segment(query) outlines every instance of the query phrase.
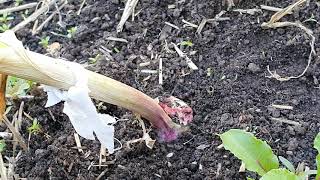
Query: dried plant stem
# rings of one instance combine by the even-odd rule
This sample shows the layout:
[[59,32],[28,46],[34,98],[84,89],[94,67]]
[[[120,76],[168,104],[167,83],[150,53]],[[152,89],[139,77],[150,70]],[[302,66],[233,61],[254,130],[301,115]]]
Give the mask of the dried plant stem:
[[23,10],[32,8],[36,6],[37,6],[38,3],[36,2],[32,3],[30,3],[14,7],[12,7],[0,10],[0,14],[10,13],[18,11],[22,11]]
[[33,14],[28,17],[23,21],[18,24],[13,28],[11,29],[15,32],[19,30],[25,26],[29,23],[36,20],[39,16],[47,11],[48,11],[48,9],[58,1],[60,0],[52,0],[50,1],[46,4],[45,4],[40,8],[33,13]]
[[64,8],[67,3],[67,1],[63,1],[65,2],[55,11],[44,21],[34,30],[32,31],[32,35],[38,34],[43,28],[45,26],[50,22],[55,15],[59,13],[60,10]]

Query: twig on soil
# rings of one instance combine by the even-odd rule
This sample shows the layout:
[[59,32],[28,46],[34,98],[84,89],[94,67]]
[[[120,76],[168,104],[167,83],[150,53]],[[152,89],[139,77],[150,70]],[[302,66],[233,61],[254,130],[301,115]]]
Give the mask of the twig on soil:
[[137,116],[137,118],[141,126],[143,131],[143,135],[142,138],[139,138],[134,140],[126,141],[128,142],[126,144],[129,149],[131,144],[140,142],[145,141],[146,146],[150,149],[152,149],[156,140],[151,139],[151,138],[148,133],[145,127],[145,125],[143,121],[140,117],[141,116]]
[[279,109],[289,110],[293,110],[293,106],[284,105],[280,105],[272,104],[271,107]]
[[272,117],[269,119],[282,123],[284,123],[297,126],[301,126],[302,125],[298,122],[297,122],[290,120],[282,118],[276,118]]
[[284,22],[277,22],[269,25],[265,25],[264,27],[274,28],[290,26],[295,26],[301,29],[311,38],[310,43],[310,48],[311,48],[308,59],[307,65],[303,71],[302,73],[297,76],[294,76],[282,77],[274,71],[272,72],[269,67],[269,64],[267,67],[268,73],[269,71],[270,76],[266,76],[266,77],[275,79],[282,82],[284,81],[288,81],[292,79],[297,79],[301,77],[305,74],[309,67],[311,63],[313,57],[316,53],[314,46],[315,46],[315,38],[312,33],[312,31],[308,29],[301,24],[300,23]]
[[15,175],[15,170],[14,170],[16,166],[18,159],[19,161],[20,156],[22,153],[22,151],[18,151],[20,152],[14,157],[15,156],[11,157],[4,157],[7,159],[8,163],[8,172],[7,170],[8,179],[16,179],[14,178],[16,174]]
[[107,152],[106,154],[106,148],[101,145],[100,149],[99,158],[99,170],[101,168],[101,164],[102,166],[106,161]]
[[300,75],[296,76],[282,77],[274,71],[272,72],[267,65],[267,69],[270,75],[271,76],[265,76],[269,78],[274,78],[279,81],[288,81],[292,79],[296,79],[302,77],[308,69],[311,63],[314,54],[315,55],[316,54],[314,46],[315,46],[315,38],[312,31],[301,24],[302,23],[296,22],[278,22],[282,17],[286,15],[290,12],[295,8],[299,6],[303,3],[307,1],[305,0],[300,0],[295,3],[280,11],[275,13],[267,23],[263,23],[261,26],[264,28],[277,28],[293,26],[298,28],[302,30],[309,36],[310,40],[310,45],[311,49],[309,54],[307,66],[306,67]]
[[96,179],[96,180],[100,180],[106,173],[109,169],[110,168],[107,168],[103,171],[102,171]]
[[10,0],[0,0],[0,4],[12,1]]
[[0,10],[0,14],[6,14],[6,13],[8,14],[14,12],[21,11],[27,9],[33,8],[33,7],[37,6],[38,3],[36,2],[32,3],[30,3],[14,7],[12,7]]
[[14,27],[11,29],[15,32],[19,30],[29,23],[36,20],[39,16],[47,11],[50,7],[51,6],[55,4],[58,0],[53,0],[51,1],[50,1],[46,4],[44,5],[33,13],[33,14],[28,17],[23,21],[18,24]]
[[23,150],[27,152],[28,150],[27,146],[25,142],[25,141],[21,135],[10,122],[5,115],[4,117],[3,115],[3,121],[9,129],[13,134],[14,138],[16,138],[18,142],[22,148]]
[[157,70],[143,69],[139,72],[149,74],[156,74],[159,72]]
[[203,29],[206,24],[206,23],[211,22],[216,22],[220,20],[226,20],[230,18],[225,19],[224,17],[223,19],[220,17],[226,13],[226,11],[222,11],[216,15],[213,19],[208,19],[204,18],[199,25],[197,30],[196,33],[200,35]]
[[189,27],[198,28],[198,25],[191,23],[183,19],[182,22],[184,23],[183,27]]
[[256,13],[262,13],[262,10],[260,9],[255,8],[253,9],[236,9],[232,10],[235,12],[239,12],[241,14],[247,14],[254,15]]
[[69,1],[64,1],[64,3],[56,10],[49,16],[48,17],[48,18],[41,23],[36,29],[32,31],[32,35],[38,34],[43,28],[45,26],[52,20],[55,15],[59,13],[60,10],[64,8],[64,7],[67,3]]
[[112,37],[107,37],[106,40],[119,42],[128,43],[128,40],[122,38]]
[[221,169],[222,169],[222,164],[220,163],[218,163],[218,166],[216,172],[216,177],[219,177]]
[[[279,8],[265,5],[260,5],[260,7],[262,10],[266,10],[276,12],[278,12],[283,10],[283,8]],[[288,12],[288,14],[292,14],[292,12]]]
[[125,6],[125,8],[119,23],[117,27],[117,31],[118,33],[122,31],[123,29],[123,27],[125,23],[128,19],[130,15],[134,16],[134,10],[139,0],[128,0]]
[[77,13],[78,17],[81,13],[81,11],[83,7],[86,2],[86,0],[83,0]]
[[76,133],[74,133],[74,137],[78,151],[78,152],[83,153],[84,153],[82,148],[80,138],[78,134]]
[[186,62],[190,69],[191,68],[193,70],[198,70],[198,68],[186,54],[182,52],[176,44],[172,43],[174,47],[174,48],[180,57],[185,58]]
[[1,179],[5,180],[9,179],[7,177],[7,170],[4,163],[2,154],[0,152],[0,171]]
[[159,61],[159,85],[162,85],[163,83],[163,74],[162,63],[162,59],[160,56]]
[[165,24],[174,28],[178,30],[179,30],[181,29],[177,26],[171,23],[167,22],[165,22]]

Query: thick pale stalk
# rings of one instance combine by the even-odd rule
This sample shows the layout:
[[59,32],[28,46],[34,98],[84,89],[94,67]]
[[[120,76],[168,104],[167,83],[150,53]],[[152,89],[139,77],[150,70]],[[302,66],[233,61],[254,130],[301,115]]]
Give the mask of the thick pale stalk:
[[[122,83],[97,73],[92,72],[86,69],[83,73],[87,73],[89,78],[88,81],[88,86],[91,92],[89,95],[95,99],[123,107],[139,114],[150,121],[154,127],[158,128],[162,131],[162,135],[165,140],[174,139],[175,132],[180,126],[172,122],[171,119],[158,104],[154,99],[135,89]],[[29,51],[25,51],[28,60],[14,49],[9,47],[7,48],[0,48],[0,73],[3,73],[19,77],[66,90],[75,84],[75,79],[73,73],[68,66],[70,66],[70,63],[66,61],[49,57],[44,55]]]

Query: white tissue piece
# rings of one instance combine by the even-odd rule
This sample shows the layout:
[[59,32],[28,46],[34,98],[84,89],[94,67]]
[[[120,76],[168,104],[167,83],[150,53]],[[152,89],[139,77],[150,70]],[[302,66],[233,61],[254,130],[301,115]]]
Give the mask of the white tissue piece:
[[78,134],[86,139],[95,140],[94,133],[102,145],[107,148],[109,153],[114,153],[114,129],[113,125],[116,121],[114,117],[106,114],[99,114],[96,109],[89,95],[89,90],[87,86],[87,78],[84,72],[84,68],[80,65],[75,63],[73,63],[69,66],[76,78],[76,82],[75,86],[70,87],[68,91],[62,91],[56,88],[48,86],[44,86],[44,90],[46,91],[48,96],[48,100],[46,104],[46,108],[52,106],[64,100],[64,107],[63,111],[69,118],[73,126]]

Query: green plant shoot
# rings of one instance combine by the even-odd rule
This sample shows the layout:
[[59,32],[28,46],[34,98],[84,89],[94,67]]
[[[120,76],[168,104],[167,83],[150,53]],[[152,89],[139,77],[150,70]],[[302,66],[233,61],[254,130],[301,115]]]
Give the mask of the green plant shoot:
[[99,59],[100,61],[101,55],[99,54],[98,53],[95,57],[91,58],[89,58],[89,63],[91,64],[95,64]]
[[73,38],[77,31],[77,27],[72,27],[66,31],[68,32],[67,36],[69,38]]
[[240,130],[236,129],[232,129],[220,135],[220,137],[223,143],[224,149],[228,150],[245,163],[246,168],[251,171],[256,172],[262,176],[271,170],[279,168],[279,162],[277,156],[273,154],[271,147],[264,141],[257,139],[253,134]]
[[45,49],[47,49],[47,48],[49,44],[50,37],[48,36],[41,38],[39,44],[40,45]]
[[3,32],[4,32],[10,29],[10,25],[4,24],[3,23],[0,27],[0,31]]
[[318,133],[314,141],[314,148],[317,149],[318,153],[317,157],[316,155],[316,159],[317,171],[316,180],[320,180],[320,133]]
[[10,14],[7,13],[6,13],[2,14],[2,16],[0,18],[0,22],[5,24],[9,21],[14,19],[15,18],[11,16],[7,16]]
[[15,0],[15,6],[18,6],[22,4],[23,2],[23,0]]
[[30,134],[37,134],[41,131],[41,127],[37,120],[38,119],[34,119],[31,126],[27,128],[29,129],[27,129],[29,133]]
[[183,41],[180,43],[182,46],[186,46],[190,47],[193,46],[193,43],[189,40],[185,41]]

